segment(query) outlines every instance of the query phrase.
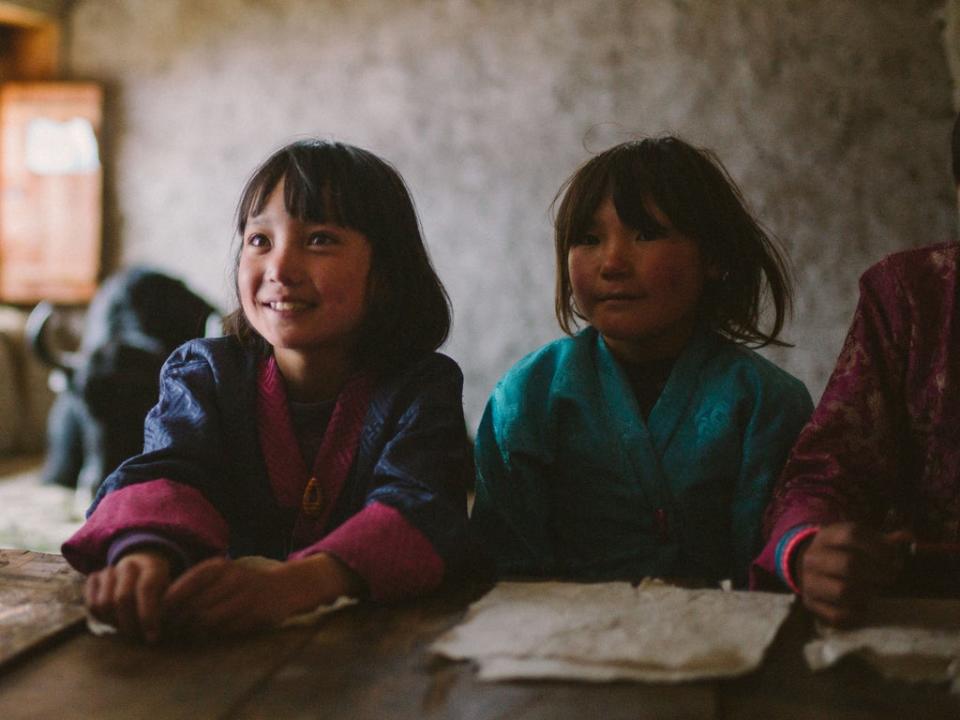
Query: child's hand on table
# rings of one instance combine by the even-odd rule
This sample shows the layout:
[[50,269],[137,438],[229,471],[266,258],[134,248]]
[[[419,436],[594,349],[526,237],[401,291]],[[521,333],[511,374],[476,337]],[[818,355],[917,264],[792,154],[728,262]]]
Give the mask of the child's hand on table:
[[160,638],[162,608],[161,600],[171,581],[171,561],[163,551],[144,549],[127,554],[116,563],[90,575],[85,583],[85,600],[90,613],[96,618],[117,628],[118,632],[124,636],[154,642]]
[[895,582],[903,567],[904,551],[911,538],[907,532],[881,534],[861,524],[850,522],[842,522],[825,526],[818,531],[808,543],[800,548],[794,561],[795,573],[804,605],[826,623],[841,625],[852,622],[861,617],[870,599]]
[[342,595],[357,596],[364,588],[358,575],[334,557],[323,553],[298,560],[283,562],[259,558],[228,559],[224,558],[211,558],[189,569],[170,586],[163,599],[164,625],[177,634],[229,635],[276,625],[292,615],[312,610],[322,604],[333,602]]

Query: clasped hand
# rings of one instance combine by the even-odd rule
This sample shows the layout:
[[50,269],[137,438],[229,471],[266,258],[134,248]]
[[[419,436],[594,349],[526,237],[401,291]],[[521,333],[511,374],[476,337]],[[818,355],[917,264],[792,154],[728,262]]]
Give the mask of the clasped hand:
[[902,570],[906,546],[911,540],[910,533],[902,532],[882,534],[856,523],[843,522],[828,525],[820,529],[796,559],[795,568],[802,599],[806,607],[823,620],[831,624],[846,624],[861,618],[870,599],[895,582]]
[[330,556],[320,555],[294,562],[281,562],[258,558],[239,559],[211,558],[192,567],[175,580],[171,579],[170,562],[162,552],[146,550],[127,554],[117,563],[89,576],[85,588],[86,603],[93,616],[116,627],[121,635],[152,643],[167,635],[227,635],[275,625],[291,615],[334,600],[356,586],[347,582],[350,571]]

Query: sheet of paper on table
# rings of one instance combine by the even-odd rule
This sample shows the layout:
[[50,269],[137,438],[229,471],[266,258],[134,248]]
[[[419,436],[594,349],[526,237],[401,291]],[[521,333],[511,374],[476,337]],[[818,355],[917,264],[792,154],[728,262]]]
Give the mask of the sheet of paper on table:
[[757,668],[794,601],[791,595],[684,589],[650,582],[636,588],[627,583],[586,584],[551,582],[503,582],[471,606],[464,621],[435,642],[431,651],[451,659],[477,661],[480,680],[555,678],[592,681],[631,680],[672,682],[740,675]]
[[951,682],[953,693],[960,693],[960,602],[953,600],[906,600],[884,599],[875,602],[863,624],[851,629],[819,628],[819,637],[806,644],[804,651],[808,665],[814,670],[826,669],[848,655],[855,655],[863,659],[888,678],[911,682]]

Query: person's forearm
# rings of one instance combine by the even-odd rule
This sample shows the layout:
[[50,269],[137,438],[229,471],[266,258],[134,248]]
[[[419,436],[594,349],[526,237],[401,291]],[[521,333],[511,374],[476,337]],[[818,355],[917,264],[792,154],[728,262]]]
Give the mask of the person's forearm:
[[282,578],[282,586],[289,601],[291,614],[312,610],[322,604],[331,603],[341,596],[356,597],[364,593],[365,585],[360,576],[335,557],[326,553],[319,553],[304,558],[288,561],[276,570]]

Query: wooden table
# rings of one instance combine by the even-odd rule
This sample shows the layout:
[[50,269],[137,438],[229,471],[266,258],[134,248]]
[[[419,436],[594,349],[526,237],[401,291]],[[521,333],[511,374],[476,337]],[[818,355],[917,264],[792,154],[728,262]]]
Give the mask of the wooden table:
[[[0,649],[13,651],[0,656],[0,719],[5,720],[60,718],[270,718],[347,718],[354,719],[427,718],[558,720],[569,718],[764,718],[822,718],[924,720],[960,717],[960,696],[950,695],[945,686],[886,682],[858,660],[843,661],[837,668],[816,675],[806,668],[800,650],[811,631],[810,620],[797,607],[782,629],[761,670],[745,678],[675,685],[551,682],[479,683],[468,663],[451,663],[430,656],[425,650],[436,637],[461,619],[467,603],[479,593],[458,589],[392,608],[361,604],[325,618],[317,626],[270,632],[239,640],[146,647],[111,637],[98,639],[83,630],[78,580],[57,556],[0,550]],[[10,598],[30,598],[31,611],[19,611],[19,632],[11,633]],[[28,612],[35,612],[34,634],[29,639],[20,626]],[[12,633],[20,639],[16,650],[10,640]]]

